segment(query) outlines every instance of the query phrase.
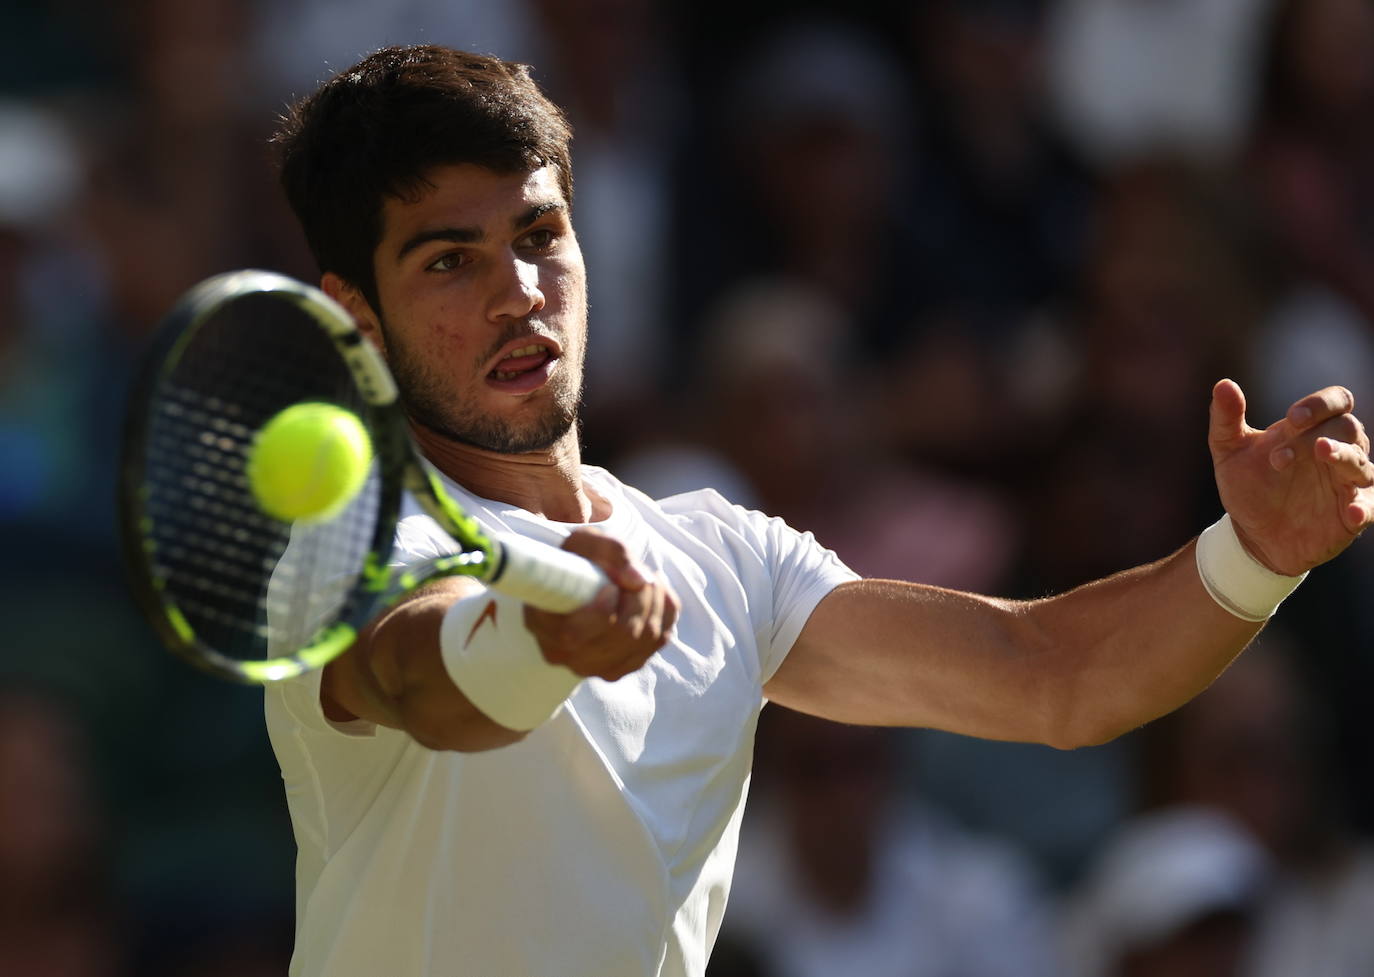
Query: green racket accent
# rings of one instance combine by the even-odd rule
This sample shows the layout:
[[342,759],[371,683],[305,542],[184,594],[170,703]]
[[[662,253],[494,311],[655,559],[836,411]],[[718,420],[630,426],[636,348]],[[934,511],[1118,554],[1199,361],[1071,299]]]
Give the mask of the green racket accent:
[[375,551],[370,551],[366,556],[362,572],[363,586],[368,590],[375,593],[380,593],[386,590],[392,583],[393,571],[378,555]]
[[[145,357],[126,412],[119,499],[123,548],[135,598],[167,648],[219,677],[255,684],[282,681],[323,666],[347,650],[378,612],[437,575],[470,575],[536,606],[563,612],[582,605],[606,582],[590,563],[540,543],[493,540],[447,493],[439,476],[417,455],[396,386],[379,352],[363,337],[346,311],[317,289],[271,272],[245,270],[211,278],[190,291],[164,321]],[[259,433],[273,418],[301,402],[331,403],[354,414],[367,430],[375,453],[363,486],[342,510],[323,520],[291,523],[264,512],[246,476]],[[456,542],[458,552],[397,570],[390,565],[405,491]]]
[[279,681],[320,667],[352,646],[390,580],[388,565],[402,493],[401,483],[375,460],[358,495],[330,520],[304,525],[277,519],[261,509],[245,474],[258,431],[282,411],[304,401],[326,402],[351,412],[371,431],[384,431],[393,451],[388,461],[395,469],[411,458],[391,379],[375,350],[362,340],[347,313],[317,290],[271,273],[247,271],[216,277],[188,292],[155,334],[129,398],[121,463],[120,520],[133,595],[167,648],[216,676],[253,684]]
[[307,671],[322,667],[343,653],[356,640],[358,632],[355,628],[345,623],[337,623],[325,631],[314,644],[289,658],[260,661],[246,661],[239,664],[244,679],[256,683],[274,682],[295,677]]
[[187,643],[194,641],[195,637],[194,630],[179,608],[172,604],[167,604],[164,609],[165,616],[169,624],[180,638]]
[[[495,547],[477,521],[468,515],[453,502],[432,470],[416,468],[425,483],[411,491],[448,534],[454,538],[464,550],[477,552],[463,554],[470,558],[460,565],[465,568],[471,566],[472,570],[459,571],[477,573],[483,564],[490,566],[496,559]],[[473,555],[481,555],[479,560],[472,560]]]

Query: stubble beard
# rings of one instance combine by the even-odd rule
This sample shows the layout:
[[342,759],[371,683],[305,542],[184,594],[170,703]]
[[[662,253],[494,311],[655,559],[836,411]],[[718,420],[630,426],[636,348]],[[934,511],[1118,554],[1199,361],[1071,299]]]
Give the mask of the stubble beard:
[[[584,348],[569,350],[565,348],[542,392],[549,394],[547,406],[538,416],[518,422],[495,417],[481,411],[464,390],[455,391],[436,367],[397,341],[383,326],[387,339],[387,360],[398,388],[401,402],[411,419],[450,441],[497,453],[518,454],[548,450],[562,440],[577,423],[581,404]],[[521,321],[508,327],[476,361],[478,368],[488,363],[505,344],[522,337],[540,334]]]

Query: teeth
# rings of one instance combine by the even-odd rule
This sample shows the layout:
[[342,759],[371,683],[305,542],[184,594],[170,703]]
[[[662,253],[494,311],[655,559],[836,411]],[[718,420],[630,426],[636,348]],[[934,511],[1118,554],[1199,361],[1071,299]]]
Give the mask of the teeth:
[[[502,361],[542,354],[549,354],[549,348],[541,343],[534,343],[511,351]],[[509,380],[521,375],[526,371],[514,371],[502,370],[498,368],[493,370],[491,375],[498,380]]]
[[512,351],[506,358],[507,359],[532,355],[542,352],[546,348],[538,344],[532,344]]

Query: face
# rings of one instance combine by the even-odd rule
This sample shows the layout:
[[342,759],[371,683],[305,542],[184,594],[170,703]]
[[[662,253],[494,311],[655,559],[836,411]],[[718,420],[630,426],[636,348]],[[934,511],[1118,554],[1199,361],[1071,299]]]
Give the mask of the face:
[[583,261],[554,169],[546,167],[530,173],[505,174],[466,164],[436,168],[421,194],[411,199],[387,198],[383,210],[383,234],[373,258],[381,315],[346,285],[340,297],[386,355],[411,418],[450,440],[505,454],[547,450],[573,430],[580,398],[586,337],[586,288]]

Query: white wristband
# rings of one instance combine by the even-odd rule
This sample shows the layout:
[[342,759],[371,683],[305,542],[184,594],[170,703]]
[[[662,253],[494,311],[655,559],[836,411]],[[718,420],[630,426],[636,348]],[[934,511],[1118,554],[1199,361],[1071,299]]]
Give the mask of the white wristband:
[[1228,612],[1247,621],[1260,622],[1267,620],[1279,605],[1306,577],[1306,573],[1296,576],[1280,575],[1263,566],[1244,548],[1233,527],[1230,517],[1227,513],[1217,522],[1202,532],[1196,544],[1196,563],[1201,580],[1211,597]]
[[456,602],[446,611],[440,629],[440,645],[443,662],[450,677],[472,704],[493,721],[513,731],[529,731],[549,719],[580,683],[580,677],[564,666],[547,663],[534,636],[525,627],[522,601],[488,590]]

